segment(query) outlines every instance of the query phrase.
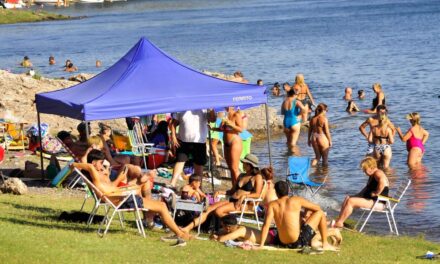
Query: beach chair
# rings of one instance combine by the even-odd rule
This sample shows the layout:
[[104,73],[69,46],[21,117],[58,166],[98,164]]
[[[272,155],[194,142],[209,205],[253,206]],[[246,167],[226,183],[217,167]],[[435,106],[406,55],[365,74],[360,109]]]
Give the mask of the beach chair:
[[19,127],[15,126],[17,125],[13,123],[6,123],[5,126],[5,136],[4,134],[5,141],[6,151],[13,150],[22,150],[24,153],[26,148],[29,144],[29,140],[25,135],[23,127],[24,127],[25,123],[19,123]]
[[308,190],[312,196],[316,194],[319,190],[325,183],[327,176],[322,183],[318,183],[313,181],[309,178],[311,163],[311,159],[308,157],[296,157],[292,156],[288,158],[288,163],[286,177],[286,182],[288,183],[291,190],[294,190],[295,185],[302,186]]
[[[196,212],[200,212],[200,214],[205,210],[206,204],[205,202],[201,202],[199,203],[195,201],[190,200],[186,200],[176,197],[176,200],[173,213],[173,219],[175,219],[177,210],[183,210]],[[201,218],[199,218],[198,230],[197,235],[198,237],[200,234],[201,222]],[[174,192],[173,195],[175,195]]]
[[[395,209],[400,202],[411,183],[411,179],[407,179],[400,184],[395,193],[392,197],[383,196],[379,195],[378,198],[371,208],[360,208],[364,211],[355,226],[355,229],[357,229],[358,224],[362,223],[365,213],[368,212],[368,214],[359,231],[362,232],[365,226],[369,220],[373,212],[384,213],[386,214],[387,219],[391,233],[395,233],[397,236],[399,235],[394,215]],[[376,207],[380,202],[384,202],[384,208],[377,209]]]
[[131,147],[132,147],[131,152],[123,152],[119,154],[126,154],[138,156],[142,156],[145,168],[147,171],[147,163],[148,165],[146,158],[151,152],[152,154],[152,149],[154,145],[153,143],[146,143],[144,139],[145,138],[140,124],[139,123],[135,123],[133,130],[128,130],[127,133]]
[[[263,189],[258,198],[245,198],[241,207],[242,209],[239,211],[234,211],[229,213],[232,214],[240,214],[240,217],[237,218],[239,224],[243,223],[242,222],[246,223],[255,224],[257,225],[258,229],[260,229],[260,223],[258,213],[258,209],[259,205],[263,200],[267,191],[267,184],[266,180],[263,180]],[[248,205],[251,205],[252,209],[253,210],[248,210]],[[253,216],[254,219],[248,218],[245,216]]]
[[[121,227],[124,227],[123,219],[123,212],[133,212],[135,216],[135,220],[138,231],[141,236],[146,237],[144,229],[140,212],[147,211],[149,210],[138,207],[135,196],[137,191],[128,189],[120,194],[110,195],[101,192],[81,171],[76,168],[74,170],[81,178],[86,184],[94,198],[95,202],[94,208],[93,208],[87,223],[88,227],[92,223],[93,219],[97,212],[100,207],[104,207],[105,213],[104,219],[99,226],[98,233],[101,237],[105,236],[115,215],[118,214],[119,222],[120,220]],[[119,208],[130,198],[132,198],[134,202],[135,208]],[[122,199],[118,205],[114,204],[108,197],[118,197]],[[103,230],[104,223],[106,223],[105,229]]]

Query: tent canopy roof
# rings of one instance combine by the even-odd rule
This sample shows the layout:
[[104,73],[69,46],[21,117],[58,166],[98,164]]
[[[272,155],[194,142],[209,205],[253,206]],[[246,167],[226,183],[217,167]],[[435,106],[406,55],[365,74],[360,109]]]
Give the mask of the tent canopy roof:
[[37,94],[36,99],[37,111],[41,113],[61,115],[85,121],[112,119],[124,117],[210,108],[219,108],[227,106],[242,106],[247,107],[266,103],[265,87],[222,80],[199,72],[180,63],[166,54],[145,38],[141,38],[139,42],[122,58],[106,70],[87,81],[65,89]]

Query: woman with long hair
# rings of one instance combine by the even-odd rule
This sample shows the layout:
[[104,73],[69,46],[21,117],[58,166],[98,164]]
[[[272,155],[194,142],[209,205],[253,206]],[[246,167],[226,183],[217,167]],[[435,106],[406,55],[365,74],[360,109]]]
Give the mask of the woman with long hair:
[[385,115],[380,115],[379,122],[377,126],[373,127],[369,134],[369,143],[374,145],[374,155],[377,160],[381,161],[383,168],[386,169],[388,168],[392,157],[392,150],[391,146],[394,142],[394,136],[392,128],[389,124],[389,118]]
[[287,145],[291,153],[295,153],[296,144],[299,137],[300,131],[300,120],[299,116],[301,112],[307,110],[299,100],[293,89],[288,92],[286,97],[281,106],[281,114],[284,115],[284,120],[283,122],[284,130],[287,140]]
[[315,110],[315,116],[311,119],[310,124],[308,135],[308,145],[313,147],[315,154],[315,158],[312,163],[312,166],[314,166],[320,161],[321,157],[323,166],[328,166],[328,156],[330,148],[332,145],[332,140],[329,128],[328,120],[326,116],[327,109],[327,105],[320,103]]
[[425,150],[424,146],[429,137],[429,133],[420,125],[420,116],[418,112],[414,112],[407,115],[406,118],[411,122],[411,127],[404,136],[400,128],[401,127],[397,127],[397,131],[401,140],[406,143],[408,154],[407,163],[410,168],[414,168],[421,164],[422,160]]
[[295,79],[295,83],[293,87],[293,88],[296,92],[299,101],[304,105],[305,109],[301,113],[302,118],[302,122],[307,122],[308,120],[308,115],[311,105],[315,105],[315,103],[312,95],[307,84],[305,83],[304,76],[304,75],[300,73],[296,75]]

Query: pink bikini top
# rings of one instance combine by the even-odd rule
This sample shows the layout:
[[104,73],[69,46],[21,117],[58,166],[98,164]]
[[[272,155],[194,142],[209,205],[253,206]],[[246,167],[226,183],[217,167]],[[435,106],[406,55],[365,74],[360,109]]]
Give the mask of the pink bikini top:
[[407,148],[407,151],[410,151],[412,148],[417,147],[421,149],[422,153],[426,152],[425,151],[425,148],[423,144],[422,140],[415,137],[413,132],[410,129],[411,135],[411,137],[407,140],[406,144]]

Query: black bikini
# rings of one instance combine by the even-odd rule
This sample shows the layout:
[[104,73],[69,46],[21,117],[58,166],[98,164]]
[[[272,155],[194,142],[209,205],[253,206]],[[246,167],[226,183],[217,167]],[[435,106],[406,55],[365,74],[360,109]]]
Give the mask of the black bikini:
[[[255,191],[255,188],[253,184],[251,179],[249,179],[243,186],[239,186],[239,181],[237,181],[236,188],[236,190],[242,190],[247,192],[251,192],[251,193]],[[233,202],[234,203],[238,201],[238,199],[230,197],[229,200],[229,202]]]

